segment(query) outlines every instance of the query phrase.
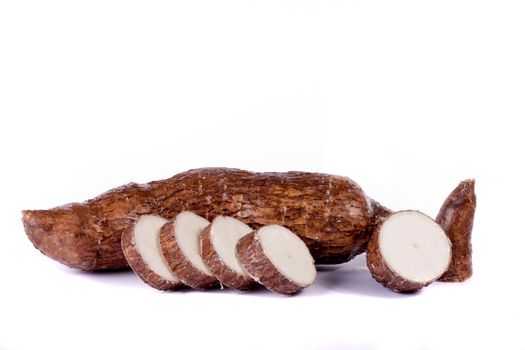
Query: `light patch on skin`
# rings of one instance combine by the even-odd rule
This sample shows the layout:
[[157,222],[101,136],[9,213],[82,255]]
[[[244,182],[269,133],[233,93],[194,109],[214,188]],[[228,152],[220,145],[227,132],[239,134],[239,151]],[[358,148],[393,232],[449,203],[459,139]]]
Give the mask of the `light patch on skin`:
[[363,214],[363,210],[360,206],[359,208],[354,206],[350,204],[347,204],[345,207],[348,216],[351,217],[361,216]]
[[326,192],[327,198],[328,196],[327,202],[330,202],[331,200],[332,181],[329,177],[327,192],[326,190]]
[[331,214],[331,207],[332,197],[331,193],[332,189],[332,182],[331,178],[328,178],[328,184],[326,192],[327,199],[325,201],[326,205],[325,210],[325,217],[329,217]]
[[282,211],[281,219],[281,223],[284,223],[285,221],[286,213],[287,209],[286,206],[281,206],[280,209],[281,213]]

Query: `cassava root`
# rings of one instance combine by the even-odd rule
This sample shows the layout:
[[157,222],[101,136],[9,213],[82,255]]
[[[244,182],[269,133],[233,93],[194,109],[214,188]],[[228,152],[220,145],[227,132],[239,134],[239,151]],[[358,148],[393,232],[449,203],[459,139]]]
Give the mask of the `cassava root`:
[[73,203],[47,210],[24,210],[22,219],[26,233],[34,246],[47,256],[68,266],[85,270],[117,269],[129,266],[121,249],[121,235],[143,214],[157,215],[169,220],[174,218],[178,213],[189,210],[210,221],[219,215],[231,216],[256,229],[269,224],[282,225],[294,232],[306,243],[317,264],[344,262],[365,251],[372,231],[390,211],[376,202],[369,200],[359,186],[348,178],[324,174],[301,172],[273,173],[255,173],[236,169],[220,168],[203,168],[180,173],[166,180],[156,181],[141,185],[133,183],[113,189],[83,203]]

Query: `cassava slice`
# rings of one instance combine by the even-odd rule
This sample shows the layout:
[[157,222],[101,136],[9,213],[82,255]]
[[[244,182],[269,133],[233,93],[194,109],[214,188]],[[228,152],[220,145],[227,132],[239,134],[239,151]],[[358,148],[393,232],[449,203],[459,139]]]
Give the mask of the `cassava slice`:
[[205,219],[189,211],[185,211],[177,215],[173,220],[168,222],[162,226],[160,234],[160,245],[164,256],[170,268],[177,277],[181,279],[183,283],[193,288],[203,289],[210,288],[218,284],[218,280],[204,263],[200,254],[200,236],[203,231],[210,223]]
[[316,272],[313,258],[304,242],[296,235],[288,229],[279,225],[268,225],[241,238],[236,247],[236,256],[243,267],[255,280],[273,292],[287,295],[295,293],[315,282]]
[[233,289],[244,290],[251,289],[256,283],[252,277],[248,274],[240,264],[235,254],[235,247],[240,238],[253,231],[249,226],[238,220],[231,217],[217,216],[207,228],[203,232],[201,236],[201,254],[204,262],[217,278],[221,284]]
[[180,173],[168,179],[142,184],[131,183],[111,190],[83,203],[73,203],[47,210],[24,210],[22,220],[25,231],[34,246],[46,255],[68,266],[85,270],[117,269],[128,266],[122,251],[120,242],[123,231],[130,227],[140,215],[151,214],[170,219],[186,209],[211,220],[218,215],[232,216],[256,229],[269,224],[283,224],[301,237],[307,245],[318,264],[346,262],[364,250],[372,232],[371,226],[375,226],[381,206],[376,203],[370,203],[358,184],[346,177],[316,173],[300,172],[279,173],[275,172],[259,173],[227,168],[203,168]]
[[159,236],[161,227],[168,221],[156,215],[144,215],[139,218],[136,223],[124,232],[122,238],[122,249],[128,263],[135,273],[146,283],[152,287],[161,290],[170,290],[179,287],[181,284],[180,280],[173,274],[163,256],[160,246]]
[[451,282],[461,282],[472,276],[472,257],[471,236],[476,206],[475,183],[473,179],[463,181],[453,190],[443,204],[436,219],[436,223],[440,224],[451,241],[452,247],[452,256],[451,263],[448,269],[439,279],[440,281]]
[[448,268],[451,257],[451,243],[442,228],[428,216],[417,211],[400,211],[388,216],[384,222],[378,226],[369,243],[367,251],[367,265],[373,277],[383,285],[397,292],[408,292],[415,291],[429,284],[440,277]]

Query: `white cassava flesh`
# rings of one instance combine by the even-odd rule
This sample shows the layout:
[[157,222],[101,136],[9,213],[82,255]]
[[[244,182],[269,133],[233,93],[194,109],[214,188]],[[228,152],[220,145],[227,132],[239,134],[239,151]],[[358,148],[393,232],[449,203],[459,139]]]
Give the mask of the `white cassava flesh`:
[[374,278],[385,286],[399,292],[415,291],[431,283],[441,276],[448,268],[451,257],[451,243],[443,230],[436,222],[426,215],[417,211],[400,211],[389,216],[374,232],[367,251],[367,264]]
[[181,279],[183,283],[193,288],[210,288],[219,282],[203,261],[200,251],[200,237],[202,232],[210,223],[205,219],[189,211],[185,211],[180,213],[172,220],[162,226],[160,236],[160,244],[165,258],[174,274]]
[[163,256],[160,245],[159,238],[161,227],[168,221],[159,216],[153,215],[142,215],[131,228],[123,233],[122,241],[122,246],[124,254],[129,264],[141,279],[152,287],[162,290],[167,290],[177,288],[182,283],[172,272]]
[[278,225],[269,225],[247,235],[240,239],[236,247],[236,254],[241,264],[252,277],[267,288],[277,293],[286,294],[292,294],[312,284],[317,276],[313,258],[304,242],[296,235],[285,227]]
[[253,287],[256,283],[240,264],[235,254],[235,248],[239,239],[253,231],[249,226],[234,218],[218,215],[204,231],[201,236],[201,254],[204,261],[208,267],[215,275],[221,284],[233,289],[243,290],[247,290]]

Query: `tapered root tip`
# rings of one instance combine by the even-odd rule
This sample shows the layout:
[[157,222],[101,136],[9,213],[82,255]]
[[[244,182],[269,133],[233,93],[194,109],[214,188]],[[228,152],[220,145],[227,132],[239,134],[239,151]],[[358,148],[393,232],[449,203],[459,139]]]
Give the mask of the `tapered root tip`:
[[30,221],[33,216],[33,211],[31,210],[22,210],[21,215],[22,213],[22,221],[24,224],[24,226]]
[[468,179],[460,182],[454,190],[450,194],[443,204],[443,206],[447,207],[451,204],[457,205],[461,205],[466,201],[476,202],[475,185],[475,179]]
[[49,210],[22,210],[22,221],[26,234],[35,247],[45,255],[68,266],[85,270],[89,270],[93,269],[96,263],[97,253],[96,240],[83,233],[82,228],[82,223],[78,214],[72,206],[67,207],[62,207]]
[[461,186],[474,190],[475,186],[475,179],[466,179],[460,183],[460,187]]
[[461,182],[450,194],[444,202],[436,218],[436,222],[443,227],[452,244],[452,259],[448,270],[440,277],[440,281],[453,282],[460,282],[469,278],[472,274],[472,256],[471,236],[476,206],[475,179],[468,179]]
[[37,233],[41,233],[44,226],[46,226],[43,221],[41,215],[38,215],[40,211],[26,210],[22,210],[22,222],[26,233],[31,241],[35,246],[35,247],[39,248],[38,246],[42,237]]

